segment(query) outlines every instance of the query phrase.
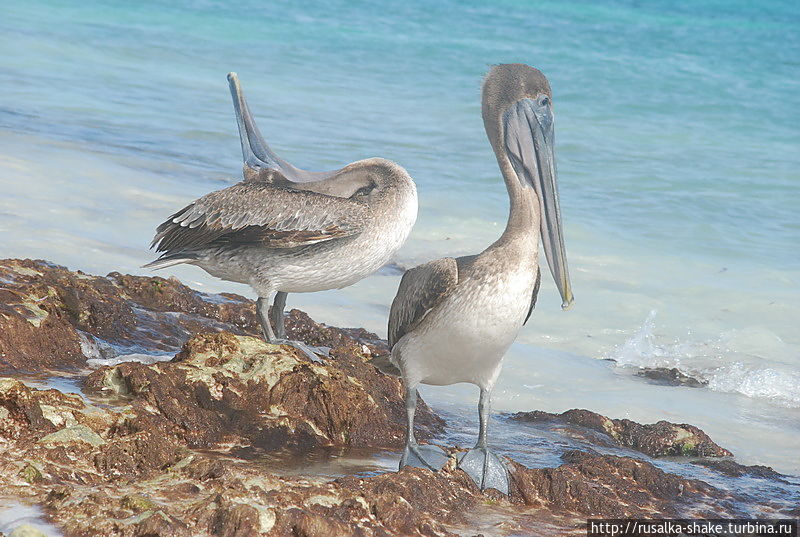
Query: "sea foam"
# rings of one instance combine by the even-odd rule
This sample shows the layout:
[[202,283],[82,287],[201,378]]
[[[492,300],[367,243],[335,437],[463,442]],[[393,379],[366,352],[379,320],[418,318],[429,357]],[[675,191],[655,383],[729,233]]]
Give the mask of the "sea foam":
[[[706,383],[708,388],[714,391],[741,394],[749,397],[766,399],[781,406],[796,408],[800,407],[800,373],[794,367],[779,360],[757,355],[738,348],[738,342],[744,339],[751,341],[755,336],[750,333],[743,339],[737,330],[728,331],[712,341],[666,340],[657,334],[655,320],[657,312],[653,310],[634,334],[610,353],[607,357],[614,360],[619,366],[629,368],[675,368],[683,373]],[[774,346],[781,344],[775,335],[767,335],[762,338],[769,341]]]

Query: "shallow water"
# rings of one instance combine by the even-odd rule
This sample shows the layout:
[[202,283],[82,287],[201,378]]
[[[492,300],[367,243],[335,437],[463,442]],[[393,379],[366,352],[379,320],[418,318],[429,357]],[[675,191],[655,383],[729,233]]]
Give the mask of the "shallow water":
[[[502,2],[487,6],[413,2],[389,6],[332,1],[312,8],[288,3],[185,1],[166,6],[148,2],[94,6],[47,1],[3,5],[0,15],[0,257],[40,257],[83,271],[146,273],[137,267],[153,258],[146,248],[156,225],[177,208],[205,192],[231,184],[240,173],[239,146],[224,74],[237,70],[265,136],[283,157],[308,169],[330,169],[359,158],[381,155],[404,164],[417,181],[421,205],[417,227],[396,260],[403,267],[442,256],[477,252],[494,240],[504,226],[508,202],[479,119],[479,82],[489,63],[521,60],[544,69],[554,89],[561,196],[576,304],[563,314],[553,284],[545,279],[535,315],[509,354],[494,402],[498,410],[589,408],[613,416],[653,422],[660,419],[697,424],[745,463],[768,464],[783,472],[800,473],[800,331],[800,221],[795,210],[800,204],[800,16],[790,2],[539,2]],[[384,335],[388,308],[400,277],[387,270],[345,290],[290,297],[288,302],[331,324],[367,327]],[[662,387],[633,376],[632,366],[672,366],[708,381],[707,388]],[[468,387],[426,389],[425,396],[444,408],[453,401],[470,418],[475,395]],[[188,267],[166,271],[202,290],[253,293]]]
[[[63,534],[54,526],[46,521],[43,511],[39,507],[20,503],[14,499],[7,499],[0,496],[0,533],[7,535],[14,531],[23,532],[23,528],[28,529],[28,534],[43,535],[46,537],[61,537]],[[34,533],[36,529],[40,533]]]

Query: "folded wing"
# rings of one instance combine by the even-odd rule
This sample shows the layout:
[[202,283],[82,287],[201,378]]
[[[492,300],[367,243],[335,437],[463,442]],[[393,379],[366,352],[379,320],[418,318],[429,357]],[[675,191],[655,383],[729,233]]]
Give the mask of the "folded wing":
[[261,181],[246,181],[202,197],[180,210],[159,226],[151,246],[165,256],[182,251],[189,251],[218,246],[260,245],[271,248],[289,248],[317,243],[358,234],[363,230],[370,209],[364,202],[302,190],[296,190]]
[[406,334],[414,330],[430,311],[436,306],[442,302],[458,283],[458,268],[456,258],[443,258],[418,266],[407,271],[404,275],[399,286],[397,294],[391,306],[388,328],[388,341],[391,348]]

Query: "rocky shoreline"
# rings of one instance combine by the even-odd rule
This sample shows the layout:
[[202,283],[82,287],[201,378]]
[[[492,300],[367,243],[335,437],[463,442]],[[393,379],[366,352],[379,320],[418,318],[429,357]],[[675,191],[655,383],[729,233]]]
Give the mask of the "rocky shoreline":
[[[7,499],[42,507],[48,520],[67,536],[111,535],[128,536],[371,536],[412,535],[416,536],[582,534],[586,517],[770,516],[797,517],[800,511],[784,503],[755,501],[744,492],[662,469],[655,458],[666,457],[728,479],[755,478],[776,486],[787,480],[769,468],[741,466],[699,428],[664,421],[650,425],[608,418],[584,409],[557,415],[534,411],[507,416],[508,423],[558,425],[564,435],[578,435],[591,447],[565,450],[556,466],[530,468],[509,459],[513,487],[508,498],[493,490],[481,493],[455,465],[456,448],[444,444],[447,423],[421,402],[417,420],[420,439],[441,444],[452,456],[441,473],[408,468],[400,472],[374,471],[335,476],[300,471],[287,474],[269,456],[279,453],[301,455],[323,449],[400,452],[404,431],[404,410],[400,381],[377,370],[369,361],[387,352],[385,342],[363,329],[339,329],[319,324],[295,309],[286,320],[289,335],[312,345],[330,347],[330,356],[316,364],[290,347],[269,345],[260,340],[253,302],[237,295],[203,295],[172,279],[111,274],[106,277],[91,276],[42,261],[3,259],[0,263],[0,498],[0,510]],[[69,376],[81,388],[80,394],[40,387],[49,378]]]

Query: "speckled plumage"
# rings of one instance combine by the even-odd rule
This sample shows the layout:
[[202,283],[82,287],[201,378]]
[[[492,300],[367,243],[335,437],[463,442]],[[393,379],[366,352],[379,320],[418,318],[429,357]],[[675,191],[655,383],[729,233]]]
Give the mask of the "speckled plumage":
[[418,384],[446,385],[464,382],[477,385],[481,389],[479,402],[480,430],[477,445],[459,459],[459,465],[481,489],[495,488],[507,494],[509,490],[508,473],[502,461],[488,448],[487,437],[490,394],[499,375],[504,355],[529,317],[536,300],[540,284],[539,243],[541,237],[550,267],[566,307],[572,300],[562,235],[553,150],[553,123],[550,85],[542,73],[526,65],[512,64],[493,67],[483,83],[482,110],[485,128],[494,151],[508,191],[511,204],[507,226],[499,239],[481,253],[473,256],[439,259],[409,270],[404,276],[391,307],[388,328],[392,364],[401,372],[406,388],[406,407],[408,418],[407,442],[400,464],[436,469],[447,459],[437,448],[416,444],[413,426]]

